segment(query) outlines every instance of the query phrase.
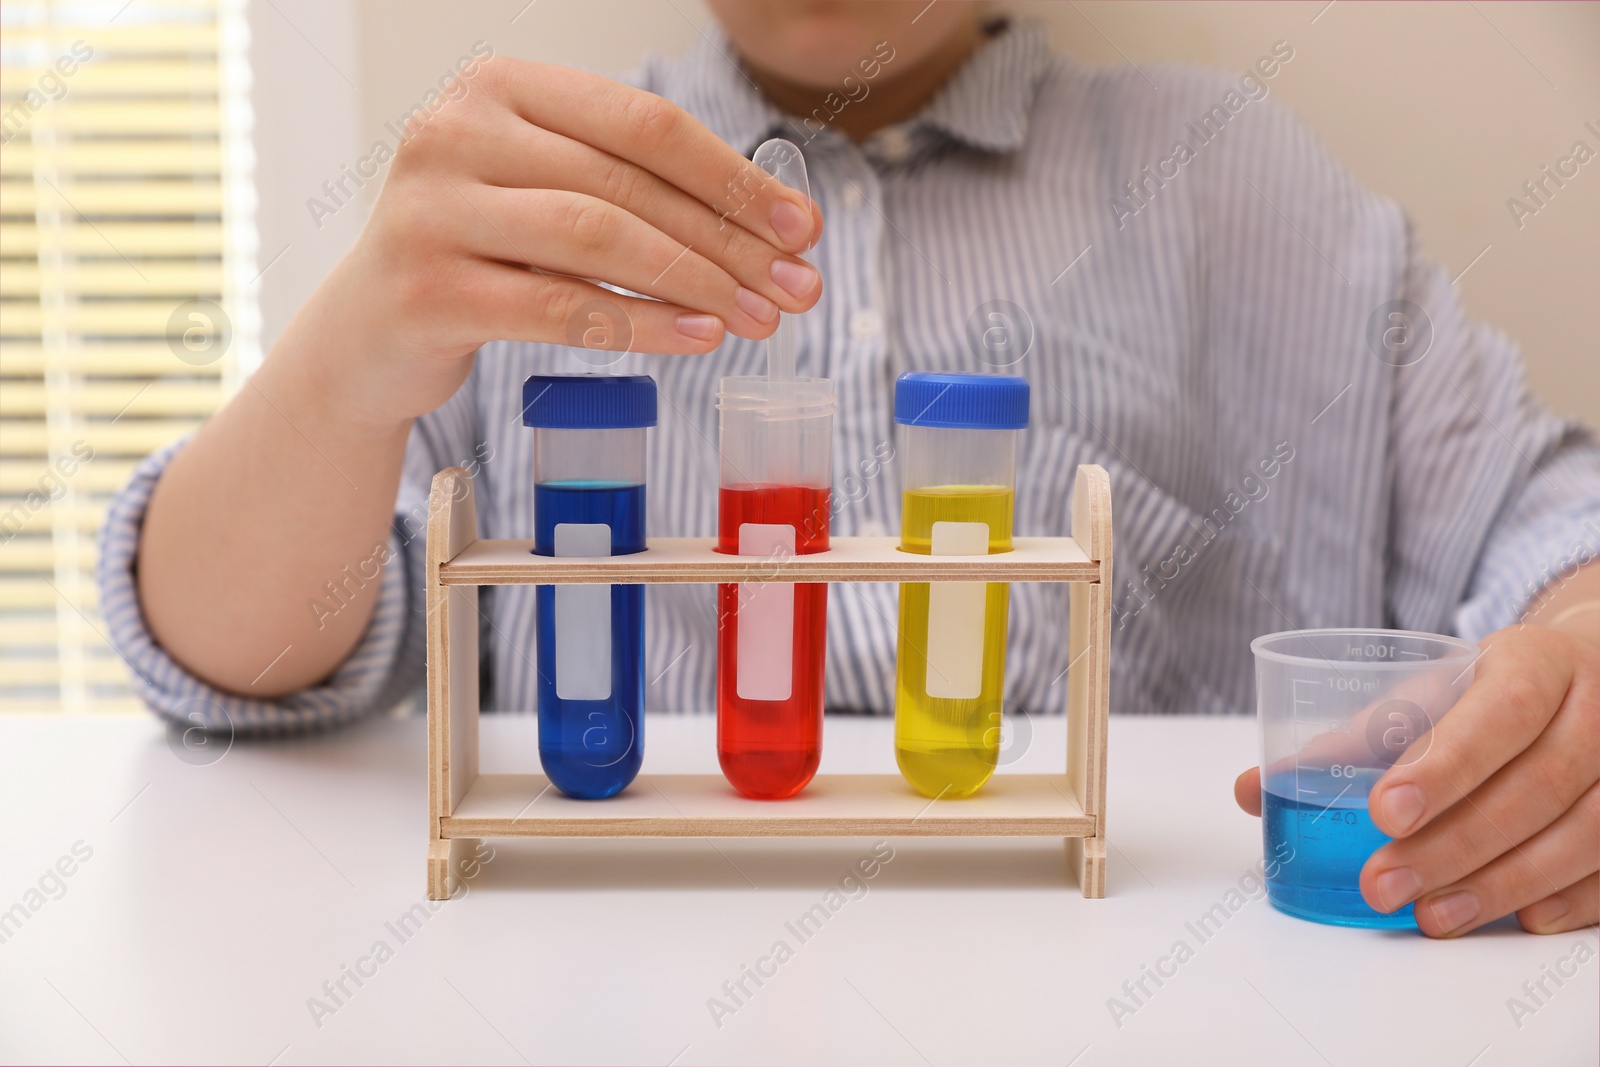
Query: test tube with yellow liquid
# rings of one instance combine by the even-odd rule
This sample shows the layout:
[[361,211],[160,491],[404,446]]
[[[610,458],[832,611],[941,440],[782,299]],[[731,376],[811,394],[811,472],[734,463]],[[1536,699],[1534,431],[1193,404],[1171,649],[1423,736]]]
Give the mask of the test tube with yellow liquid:
[[[1000,749],[1009,594],[1006,583],[939,582],[901,584],[899,610],[896,703],[896,758],[902,774],[912,786],[929,797],[954,798],[974,794],[994,773]],[[896,381],[895,410],[905,474],[901,550],[932,556],[981,555],[1012,550],[1016,440],[1028,422],[1029,386],[1021,377],[972,374],[906,373]]]

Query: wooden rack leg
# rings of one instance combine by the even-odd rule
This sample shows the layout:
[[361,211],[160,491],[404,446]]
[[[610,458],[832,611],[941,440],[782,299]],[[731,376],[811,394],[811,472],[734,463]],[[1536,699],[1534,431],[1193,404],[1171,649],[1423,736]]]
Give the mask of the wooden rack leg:
[[1112,583],[1112,529],[1108,473],[1099,465],[1080,465],[1077,469],[1073,499],[1072,535],[1088,556],[1100,564],[1099,581],[1070,585],[1067,769],[1068,784],[1084,812],[1098,820],[1094,838],[1067,838],[1068,859],[1076,871],[1084,898],[1099,898],[1105,895],[1106,838],[1105,815]]
[[431,900],[446,900],[477,846],[476,840],[441,837],[441,820],[451,814],[478,775],[479,666],[478,647],[478,586],[442,586],[439,568],[478,539],[473,481],[464,469],[455,467],[439,471],[431,485],[426,551],[428,761],[429,765],[427,895]]

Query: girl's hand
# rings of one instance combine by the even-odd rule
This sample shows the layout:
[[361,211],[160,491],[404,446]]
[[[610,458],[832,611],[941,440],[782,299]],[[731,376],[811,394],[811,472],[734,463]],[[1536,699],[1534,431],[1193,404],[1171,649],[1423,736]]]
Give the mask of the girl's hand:
[[1378,828],[1397,839],[1377,851],[1362,869],[1361,890],[1368,904],[1387,913],[1414,901],[1418,926],[1431,937],[1455,936],[1514,912],[1524,929],[1538,933],[1562,932],[1595,923],[1600,911],[1600,721],[1600,649],[1545,626],[1523,624],[1485,638],[1473,682],[1456,706],[1431,730],[1432,740],[1421,759],[1392,767],[1371,791],[1371,814]]
[[[356,417],[386,422],[414,417],[441,405],[466,377],[475,348],[496,338],[670,354],[708,353],[729,333],[761,339],[774,332],[779,312],[802,312],[815,304],[823,288],[817,270],[794,255],[813,244],[822,224],[816,205],[772,179],[677,106],[657,96],[575,69],[491,56],[465,72],[437,111],[413,122],[359,241],[302,312],[324,343],[299,346],[322,353],[315,368],[301,364],[326,398]],[[654,298],[641,299],[601,289],[600,281]]]
[[[1600,710],[1600,648],[1549,627],[1522,624],[1485,638],[1472,683],[1456,706],[1431,730],[1417,759],[1404,758],[1383,775],[1370,794],[1370,811],[1377,828],[1396,839],[1373,853],[1360,874],[1362,896],[1373,908],[1387,913],[1414,902],[1418,927],[1431,937],[1458,936],[1512,912],[1531,933],[1555,933],[1594,924],[1600,914]],[[1245,810],[1260,814],[1260,777],[1254,767],[1235,782],[1236,799]]]

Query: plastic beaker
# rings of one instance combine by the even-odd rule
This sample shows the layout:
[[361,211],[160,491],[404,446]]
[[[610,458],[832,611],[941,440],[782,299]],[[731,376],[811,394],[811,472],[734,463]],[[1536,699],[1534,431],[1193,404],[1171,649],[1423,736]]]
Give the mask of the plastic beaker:
[[1262,819],[1269,901],[1281,911],[1329,924],[1390,928],[1416,927],[1411,905],[1386,915],[1369,907],[1359,891],[1359,874],[1367,859],[1390,838],[1375,827],[1368,812],[1368,793],[1392,764],[1425,758],[1433,728],[1470,686],[1479,649],[1462,639],[1426,633],[1372,629],[1315,629],[1271,634],[1254,639],[1261,754]]

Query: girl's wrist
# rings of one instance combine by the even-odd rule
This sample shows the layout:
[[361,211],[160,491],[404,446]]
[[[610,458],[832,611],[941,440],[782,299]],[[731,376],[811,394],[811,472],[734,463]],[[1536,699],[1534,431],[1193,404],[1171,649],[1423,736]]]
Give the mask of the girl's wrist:
[[301,432],[341,440],[378,440],[407,433],[413,419],[384,410],[383,399],[391,390],[375,354],[341,324],[315,306],[325,295],[319,290],[274,344],[258,374],[250,384],[289,419],[292,413],[306,422]]

